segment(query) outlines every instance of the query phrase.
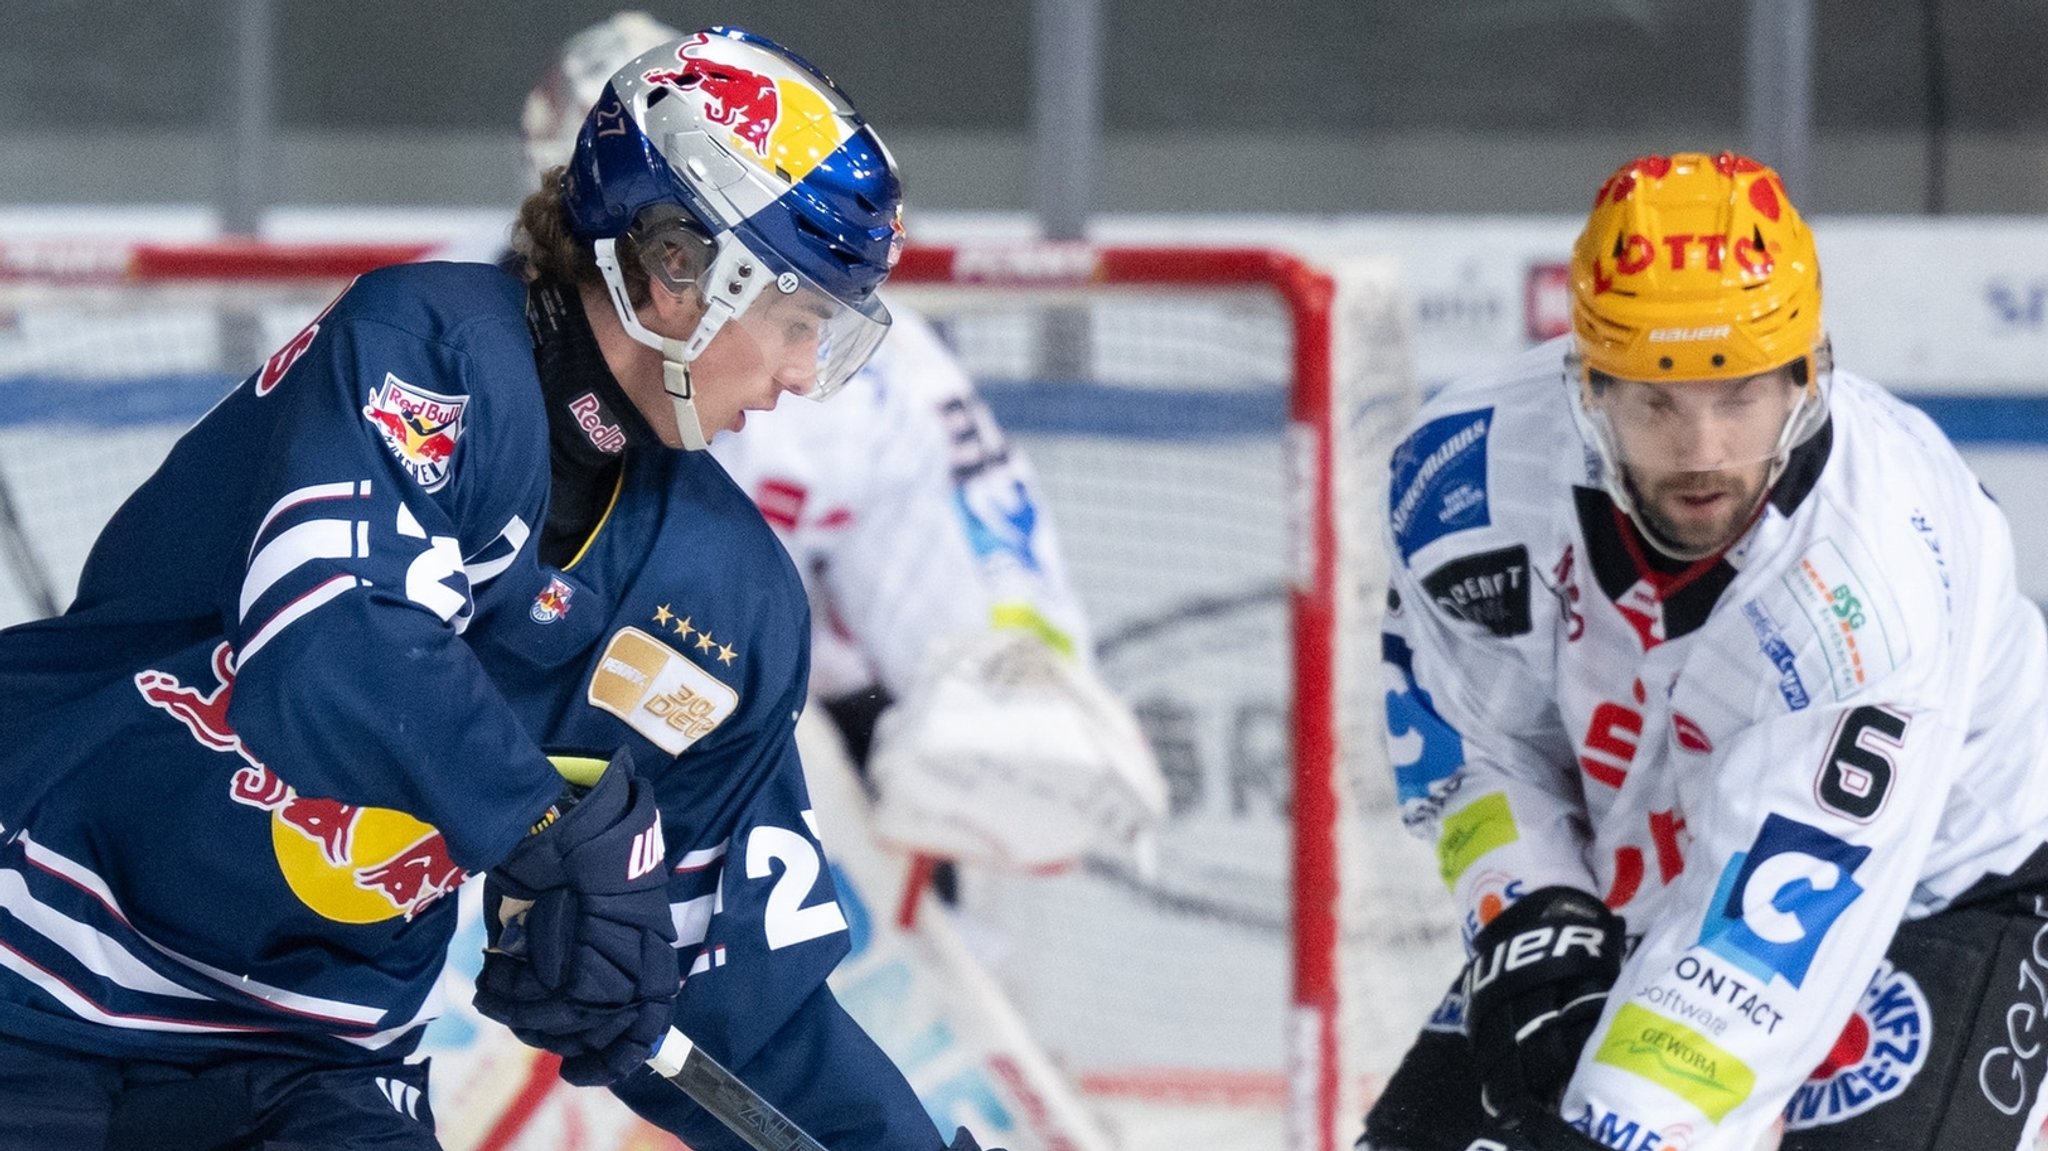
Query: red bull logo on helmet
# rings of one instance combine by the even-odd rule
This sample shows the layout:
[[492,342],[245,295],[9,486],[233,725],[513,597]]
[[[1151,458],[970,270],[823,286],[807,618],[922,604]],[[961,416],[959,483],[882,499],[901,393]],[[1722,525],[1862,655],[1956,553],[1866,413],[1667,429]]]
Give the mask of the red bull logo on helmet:
[[379,432],[394,455],[425,491],[435,491],[446,483],[450,458],[463,432],[463,416],[468,397],[451,397],[416,388],[388,372],[381,388],[372,392],[362,414]]
[[271,844],[286,882],[306,906],[326,918],[346,923],[370,923],[403,915],[408,919],[463,883],[467,873],[449,858],[443,838],[434,828],[402,812],[301,795],[245,746],[226,718],[235,680],[234,653],[225,641],[212,652],[212,668],[218,683],[205,688],[184,684],[175,674],[150,668],[136,674],[134,681],[145,702],[170,714],[204,747],[238,756],[245,762],[231,777],[228,790],[231,801],[271,813]]
[[852,125],[814,85],[793,71],[765,72],[750,66],[769,62],[744,44],[699,32],[677,49],[678,67],[649,70],[641,75],[645,83],[665,85],[699,100],[704,118],[727,128],[733,146],[793,183],[801,181],[852,134]]

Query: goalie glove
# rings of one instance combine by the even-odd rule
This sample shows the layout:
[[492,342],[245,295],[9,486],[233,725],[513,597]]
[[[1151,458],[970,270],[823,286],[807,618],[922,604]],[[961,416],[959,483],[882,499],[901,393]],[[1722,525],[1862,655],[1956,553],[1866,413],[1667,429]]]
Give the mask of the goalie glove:
[[1167,791],[1161,771],[1132,714],[1087,665],[1056,653],[1036,636],[1020,631],[993,631],[959,638],[928,651],[923,672],[901,703],[884,713],[877,725],[871,773],[876,787],[875,825],[880,838],[916,852],[999,868],[1036,869],[1066,864],[1093,852],[1142,854],[1151,832],[1166,817]]

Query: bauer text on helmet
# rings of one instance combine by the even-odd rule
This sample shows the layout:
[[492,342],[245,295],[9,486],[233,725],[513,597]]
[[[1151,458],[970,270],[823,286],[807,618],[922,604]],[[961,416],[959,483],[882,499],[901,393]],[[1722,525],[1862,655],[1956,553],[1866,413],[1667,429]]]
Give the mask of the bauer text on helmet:
[[1573,341],[1567,382],[1578,390],[1581,428],[1601,461],[1603,486],[1658,549],[1680,559],[1699,559],[1731,544],[1753,523],[1793,448],[1825,424],[1829,356],[1821,319],[1820,275],[1814,241],[1774,171],[1747,157],[1726,153],[1643,156],[1624,165],[1601,185],[1571,258]]
[[[738,29],[714,28],[662,44],[631,59],[614,73],[584,120],[563,184],[571,229],[598,247],[599,263],[628,332],[678,365],[693,360],[727,322],[736,320],[765,342],[802,339],[811,351],[811,382],[798,390],[822,399],[857,371],[885,333],[890,319],[876,292],[901,252],[900,187],[893,162],[878,137],[833,83],[799,57],[764,39]],[[632,230],[641,239],[656,225],[695,232],[710,248],[709,264],[695,279],[707,310],[697,330],[685,341],[663,340],[637,323],[611,255],[613,241]],[[687,396],[687,371],[670,393]],[[763,294],[784,306],[759,307]],[[802,332],[788,321],[803,316]]]

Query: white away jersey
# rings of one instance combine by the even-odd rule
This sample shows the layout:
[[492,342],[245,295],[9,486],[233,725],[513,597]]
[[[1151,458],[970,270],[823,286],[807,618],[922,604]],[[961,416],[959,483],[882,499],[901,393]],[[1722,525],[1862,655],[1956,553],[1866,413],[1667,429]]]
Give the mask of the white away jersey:
[[1385,644],[1389,733],[1406,822],[1436,837],[1441,873],[1464,912],[1467,939],[1508,901],[1547,884],[1600,893],[1638,940],[1564,1099],[1563,1116],[1608,1145],[1747,1151],[1825,1056],[1880,967],[1898,923],[1936,912],[1986,873],[2011,871],[2048,836],[2048,706],[2043,705],[2044,629],[2038,610],[2016,593],[2007,522],[1930,420],[1859,377],[1835,374],[1830,424],[1796,451],[1759,524],[1726,555],[1683,566],[1652,553],[1600,488],[1572,417],[1559,340],[1528,352],[1496,376],[1452,386],[1425,406],[1392,461],[1389,532],[1395,569]]
[[1007,442],[961,368],[925,320],[892,304],[893,327],[863,372],[826,405],[788,398],[772,412],[750,414],[744,432],[717,436],[711,450],[767,517],[797,563],[813,605],[812,689],[821,698],[843,695],[879,683],[900,698],[918,672],[920,659],[938,637],[1001,626],[1028,627],[1084,659],[1092,648],[1083,613],[1068,582],[1035,477],[1019,449]]

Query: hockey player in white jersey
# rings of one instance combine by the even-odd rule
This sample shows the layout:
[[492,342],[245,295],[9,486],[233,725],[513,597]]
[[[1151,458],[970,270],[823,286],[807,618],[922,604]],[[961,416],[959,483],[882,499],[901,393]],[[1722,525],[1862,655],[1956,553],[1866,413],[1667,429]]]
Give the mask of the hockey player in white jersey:
[[[956,360],[923,318],[892,300],[894,326],[868,367],[830,408],[794,403],[752,415],[743,434],[717,436],[710,450],[761,509],[795,559],[813,606],[812,696],[824,704],[876,791],[875,822],[880,835],[909,850],[1004,868],[1043,868],[1129,847],[1165,817],[1166,785],[1126,706],[1109,692],[1093,671],[1092,641],[1029,462],[1006,439]],[[567,159],[586,111],[619,63],[680,33],[641,11],[622,11],[575,34],[530,94],[522,114],[529,174],[537,181]]]
[[1782,1147],[1799,1151],[2030,1148],[2043,1120],[2048,1034],[2048,722],[2041,613],[2018,595],[2006,519],[1929,419],[1830,362],[1814,242],[1774,171],[1725,152],[1637,158],[1602,184],[1572,257],[1573,334],[1430,400],[1392,460],[1389,536],[1396,561],[1385,636],[1388,722],[1407,823],[1435,837],[1441,873],[1463,911],[1472,958],[1368,1118],[1361,1147],[1426,1151],[1596,1148],[1749,1151],[1782,1123]]

